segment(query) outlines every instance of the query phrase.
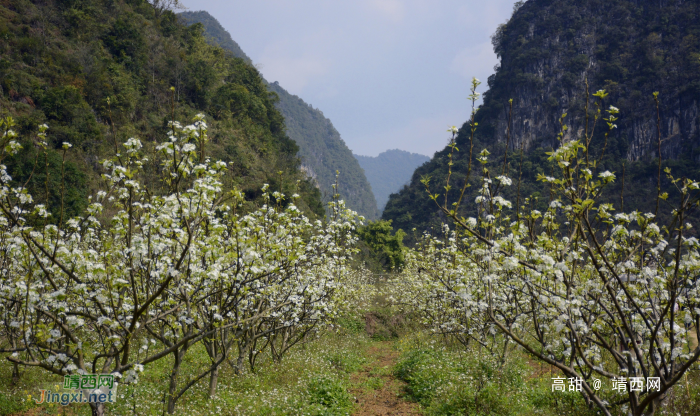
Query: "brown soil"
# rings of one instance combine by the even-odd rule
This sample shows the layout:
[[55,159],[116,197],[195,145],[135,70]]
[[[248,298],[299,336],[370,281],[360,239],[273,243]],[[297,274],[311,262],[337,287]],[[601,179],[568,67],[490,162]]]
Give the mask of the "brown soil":
[[392,370],[398,359],[398,352],[392,350],[390,342],[384,341],[370,347],[368,354],[372,361],[364,366],[363,369],[351,376],[352,383],[355,387],[350,392],[356,397],[357,409],[353,414],[357,416],[405,416],[422,414],[418,404],[409,402],[400,397],[404,390],[405,383],[393,377]]
[[532,370],[531,374],[526,377],[528,380],[545,377],[547,378],[553,375],[559,376],[558,375],[560,371],[556,368],[540,361],[539,361],[532,357],[527,357],[527,364]]

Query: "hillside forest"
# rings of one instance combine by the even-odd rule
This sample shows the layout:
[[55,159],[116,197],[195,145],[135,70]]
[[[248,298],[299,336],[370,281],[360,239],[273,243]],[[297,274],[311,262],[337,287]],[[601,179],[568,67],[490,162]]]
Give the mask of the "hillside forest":
[[[22,155],[8,162],[8,173],[18,181],[28,181],[27,189],[54,210],[60,206],[61,168],[66,172],[64,204],[68,215],[78,214],[88,205],[87,195],[100,183],[99,162],[129,138],[138,134],[143,140],[152,141],[164,134],[171,119],[190,120],[199,112],[210,114],[211,138],[209,150],[214,157],[232,163],[229,182],[244,191],[249,207],[259,203],[261,185],[266,183],[278,190],[296,190],[302,197],[300,206],[312,216],[324,215],[319,191],[299,170],[298,145],[286,135],[283,117],[275,107],[276,96],[269,93],[259,73],[251,64],[221,48],[208,44],[201,25],[184,27],[172,11],[155,7],[142,0],[122,3],[83,1],[56,2],[37,4],[30,1],[13,1],[3,7],[0,30],[4,39],[2,47],[0,104],[5,115],[12,115],[23,144]],[[39,124],[51,125],[46,156],[47,171],[32,173],[32,165],[40,152],[35,146]],[[73,147],[63,167],[61,149],[65,141]]]

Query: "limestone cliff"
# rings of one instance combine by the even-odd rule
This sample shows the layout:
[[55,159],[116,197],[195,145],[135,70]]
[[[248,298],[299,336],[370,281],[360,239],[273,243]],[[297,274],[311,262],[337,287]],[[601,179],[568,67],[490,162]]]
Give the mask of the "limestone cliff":
[[570,127],[565,138],[579,137],[584,128],[586,78],[591,94],[600,89],[606,89],[610,94],[603,105],[614,105],[622,110],[615,139],[622,156],[631,161],[657,157],[657,140],[656,113],[652,92],[660,91],[662,157],[675,159],[687,154],[697,161],[700,157],[698,102],[700,98],[700,2],[685,0],[614,0],[610,1],[588,0],[567,1],[531,0],[521,4],[507,24],[501,26],[493,36],[494,49],[501,59],[500,67],[488,81],[489,88],[479,115],[481,137],[488,142],[504,142],[508,112],[504,104],[513,97],[513,146],[519,148],[523,140],[525,149],[556,146],[555,138],[560,128],[558,120],[563,113],[569,113],[565,121]]
[[[660,92],[660,130],[663,164],[672,168],[674,175],[700,178],[700,147],[698,105],[700,98],[700,3],[696,0],[531,0],[516,3],[513,15],[506,24],[500,26],[492,38],[500,63],[480,91],[486,91],[476,116],[478,124],[474,145],[475,155],[486,147],[491,153],[492,164],[503,164],[509,114],[512,114],[512,130],[509,146],[511,173],[519,171],[513,155],[524,149],[522,168],[522,196],[546,195],[547,191],[537,179],[537,175],[553,172],[546,153],[559,145],[556,138],[561,128],[559,118],[567,112],[564,124],[569,125],[564,140],[581,137],[586,128],[586,81],[590,95],[588,116],[592,120],[596,110],[593,93],[604,88],[609,94],[601,105],[603,111],[612,105],[620,109],[618,127],[605,143],[603,137],[604,122],[600,121],[590,149],[601,161],[599,168],[620,174],[625,170],[625,189],[619,180],[608,191],[607,200],[617,205],[624,194],[625,210],[653,211],[656,199],[658,147],[656,108],[652,93]],[[437,192],[442,191],[448,168],[448,150],[444,149],[415,171],[410,184],[391,196],[381,218],[393,221],[394,227],[409,230],[416,227],[416,234],[406,236],[409,242],[426,229],[438,230],[443,220],[419,180],[428,175]],[[464,177],[468,164],[467,150],[470,145],[469,124],[465,122],[457,136],[457,144],[462,151],[455,155],[452,179],[457,181]],[[472,175],[473,184],[464,200],[474,201],[478,180]],[[464,215],[475,215],[473,203],[463,205]],[[671,188],[662,177],[662,188]],[[512,113],[508,107],[511,97],[513,101]]]

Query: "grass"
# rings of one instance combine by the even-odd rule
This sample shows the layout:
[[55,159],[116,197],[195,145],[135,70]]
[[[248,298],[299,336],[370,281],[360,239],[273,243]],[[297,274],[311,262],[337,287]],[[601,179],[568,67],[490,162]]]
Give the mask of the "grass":
[[[363,353],[373,341],[363,334],[342,329],[324,331],[316,338],[306,344],[291,351],[281,364],[274,364],[268,357],[264,357],[255,374],[247,372],[237,376],[225,365],[220,374],[217,396],[212,399],[207,398],[208,380],[202,380],[181,398],[176,409],[176,415],[308,415],[331,416],[351,414],[355,400],[348,392],[350,373],[357,370],[364,362]],[[108,407],[108,415],[162,415],[164,393],[167,388],[168,360],[163,360],[146,367],[137,385],[120,386],[117,403]],[[36,369],[27,369],[19,385],[14,387],[6,385],[0,386],[0,415],[29,414],[61,414],[64,409],[75,415],[90,415],[89,407],[85,406],[63,408],[59,406],[37,405],[28,399],[28,394],[37,394],[40,386],[60,380]],[[181,375],[183,381],[193,376],[196,368],[208,359],[203,350],[198,350],[182,366]],[[0,366],[0,377],[10,380],[10,367]]]
[[382,378],[373,376],[369,376],[366,380],[363,381],[362,385],[365,389],[370,390],[380,390],[386,384],[385,382]]
[[[445,344],[442,340],[415,329],[386,341],[387,334],[398,332],[387,313],[375,311],[373,318],[388,327],[381,336],[372,337],[362,329],[363,320],[357,318],[341,320],[336,328],[328,328],[305,344],[293,349],[280,366],[264,355],[255,373],[247,372],[236,376],[226,364],[221,371],[217,396],[212,399],[207,398],[208,382],[205,378],[181,398],[176,409],[176,415],[304,415],[333,416],[348,415],[358,410],[353,392],[376,392],[383,389],[392,374],[407,384],[402,394],[405,400],[417,402],[426,416],[466,415],[491,416],[519,416],[542,415],[590,416],[598,414],[595,409],[589,411],[579,393],[552,393],[551,377],[559,374],[536,362],[524,353],[513,351],[504,366],[477,349]],[[61,378],[30,368],[25,370],[18,385],[13,386],[8,382],[0,385],[0,415],[90,415],[88,406],[35,405],[29,396],[37,394],[40,387],[61,382]],[[146,367],[137,385],[120,386],[117,403],[108,407],[108,415],[162,415],[170,362],[163,360]],[[689,374],[687,384],[684,379],[674,387],[665,406],[658,414],[669,415],[695,416],[700,414],[700,371],[697,364]],[[381,341],[399,351],[397,366],[374,363],[369,359]],[[181,375],[182,382],[193,376],[195,369],[209,361],[203,350],[195,350],[183,365]],[[0,378],[10,381],[11,367],[0,365]],[[403,328],[407,323],[397,321]]]
[[[519,416],[542,415],[592,416],[598,414],[596,407],[589,410],[579,392],[551,392],[552,378],[561,374],[535,362],[521,350],[512,352],[503,367],[487,354],[481,354],[477,348],[466,349],[462,346],[449,346],[434,337],[421,333],[404,336],[396,345],[401,354],[395,370],[396,376],[407,383],[405,398],[420,403],[426,416],[464,415],[493,416]],[[662,415],[700,416],[700,370],[696,364],[688,377],[688,384],[681,382],[674,386],[665,405],[657,414]],[[612,391],[600,394],[610,402],[619,400]],[[618,407],[616,415],[625,415],[625,410]]]

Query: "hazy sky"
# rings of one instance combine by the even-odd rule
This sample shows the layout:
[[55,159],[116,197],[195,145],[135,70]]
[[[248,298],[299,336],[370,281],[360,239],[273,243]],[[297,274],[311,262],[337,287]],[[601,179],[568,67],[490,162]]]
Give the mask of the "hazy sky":
[[332,122],[352,151],[357,154],[375,156],[384,150],[396,148],[430,156],[446,145],[449,135],[446,131],[449,125],[461,125],[470,115],[467,98],[471,77],[475,76],[483,81],[481,92],[485,90],[487,78],[498,62],[489,39],[499,25],[510,17],[515,0],[189,0],[180,0],[190,11],[206,10],[217,19],[258,67],[269,82],[279,81],[281,86],[323,112]]

